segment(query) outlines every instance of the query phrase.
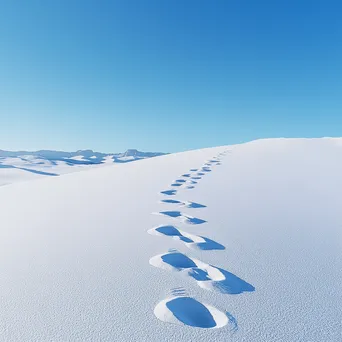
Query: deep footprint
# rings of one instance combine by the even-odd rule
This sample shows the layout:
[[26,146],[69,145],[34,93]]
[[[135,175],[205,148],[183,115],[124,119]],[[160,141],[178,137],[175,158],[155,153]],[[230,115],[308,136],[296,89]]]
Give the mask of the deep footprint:
[[176,194],[177,190],[167,190],[159,192],[162,194],[171,196]]
[[191,175],[189,174],[185,174],[181,175],[181,177],[189,178]]
[[202,250],[224,250],[225,248],[224,246],[208,238],[201,236],[194,235],[181,230],[174,226],[170,225],[163,226],[159,226],[148,230],[148,233],[152,235],[163,236],[168,236],[180,241],[184,243],[188,248]]
[[188,208],[205,208],[206,206],[195,202],[187,201],[183,202],[178,200],[168,199],[164,199],[166,200],[161,200],[162,203],[173,204],[179,204],[180,206],[184,206]]
[[166,299],[157,304],[154,310],[154,313],[157,318],[164,322],[174,323],[187,325],[193,327],[210,329],[211,328],[220,328],[226,325],[229,321],[227,315],[214,307],[200,302],[190,297],[179,296]]
[[158,214],[166,216],[173,218],[178,218],[182,221],[189,224],[196,225],[205,223],[206,221],[201,219],[184,214],[179,211],[164,211],[157,213]]
[[189,257],[186,255],[176,251],[166,253],[150,258],[150,264],[156,267],[167,270],[184,272],[189,276],[196,280],[198,285],[202,288],[212,291],[217,291],[226,294],[239,294],[245,292],[251,292],[255,291],[255,287],[233,274],[223,269],[205,263],[197,259]]

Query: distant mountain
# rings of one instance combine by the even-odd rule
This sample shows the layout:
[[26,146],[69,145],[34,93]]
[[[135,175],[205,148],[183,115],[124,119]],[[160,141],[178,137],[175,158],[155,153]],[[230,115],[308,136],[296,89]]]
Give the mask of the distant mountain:
[[2,158],[23,158],[32,157],[44,159],[52,161],[64,161],[68,163],[75,164],[100,164],[111,160],[114,162],[127,162],[135,160],[149,158],[166,154],[159,152],[142,152],[135,149],[129,149],[125,152],[121,153],[107,153],[95,152],[92,150],[79,150],[75,152],[70,152],[49,150],[27,151],[6,151],[0,149],[0,163]]
[[79,171],[87,167],[94,167],[103,165],[107,165],[115,163],[125,163],[137,160],[149,158],[166,154],[159,152],[142,152],[135,149],[130,149],[122,153],[107,153],[95,152],[91,150],[79,150],[75,152],[69,152],[48,150],[30,151],[10,151],[0,150],[0,186],[20,181],[32,179],[43,176],[58,176],[62,174]]

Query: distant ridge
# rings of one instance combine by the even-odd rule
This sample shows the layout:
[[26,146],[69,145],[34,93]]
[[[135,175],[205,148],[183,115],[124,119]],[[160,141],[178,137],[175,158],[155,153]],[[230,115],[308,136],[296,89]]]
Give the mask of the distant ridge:
[[159,156],[165,154],[160,152],[142,152],[135,149],[130,149],[122,153],[107,153],[95,152],[92,150],[89,149],[85,150],[79,150],[75,152],[70,152],[49,150],[27,151],[10,151],[0,150],[0,186],[31,179],[39,178],[43,176],[57,176],[68,173],[84,170],[85,168],[109,165],[117,163],[126,163],[138,160]]
[[90,149],[84,150],[80,150],[72,152],[49,150],[27,151],[8,151],[0,149],[0,163],[2,158],[16,158],[32,156],[32,157],[45,159],[53,161],[67,161],[71,163],[78,164],[100,164],[111,159],[115,162],[126,162],[141,159],[149,158],[166,154],[161,152],[142,152],[135,149],[129,149],[125,152],[121,153],[109,153],[95,152]]

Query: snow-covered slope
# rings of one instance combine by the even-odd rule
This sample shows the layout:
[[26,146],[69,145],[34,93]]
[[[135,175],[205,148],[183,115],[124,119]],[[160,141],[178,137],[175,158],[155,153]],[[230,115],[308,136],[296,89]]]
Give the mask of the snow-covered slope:
[[1,227],[0,248],[0,302],[1,341],[269,341],[342,341],[342,229],[341,190],[342,145],[332,139],[276,139],[255,141],[247,144],[191,151],[55,177],[48,177],[35,182],[16,183],[0,188]]
[[113,163],[123,163],[163,155],[163,153],[155,152],[142,152],[135,150],[128,150],[124,153],[108,154],[97,152],[90,150],[81,150],[74,152],[70,152],[43,150],[33,152],[19,151],[15,152],[0,150],[0,186],[9,184],[20,181],[25,181],[42,177],[43,176],[58,176],[62,174],[69,173]]

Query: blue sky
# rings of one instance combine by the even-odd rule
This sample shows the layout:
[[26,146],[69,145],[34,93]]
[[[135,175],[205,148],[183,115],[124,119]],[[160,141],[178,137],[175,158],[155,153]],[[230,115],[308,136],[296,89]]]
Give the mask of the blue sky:
[[106,152],[114,152],[133,148],[155,151],[176,151],[235,143],[266,137],[303,137],[342,136],[342,4],[338,1],[297,1],[161,0],[81,1],[77,0],[9,1],[0,2],[0,149],[56,149],[71,150],[89,148]]

